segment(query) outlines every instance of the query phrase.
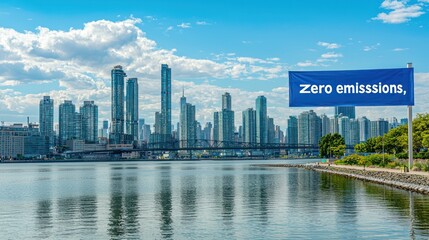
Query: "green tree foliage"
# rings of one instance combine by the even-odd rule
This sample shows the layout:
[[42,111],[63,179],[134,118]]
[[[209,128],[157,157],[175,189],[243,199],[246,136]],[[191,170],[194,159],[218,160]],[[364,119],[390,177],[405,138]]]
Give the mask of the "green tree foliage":
[[328,157],[332,154],[334,156],[340,156],[344,154],[345,148],[345,141],[343,137],[339,134],[337,133],[333,133],[335,134],[328,134],[322,137],[319,142],[319,146],[320,156],[323,157]]
[[[382,153],[384,148],[384,153],[395,154],[398,156],[407,156],[403,153],[406,153],[408,149],[408,129],[407,125],[403,125],[396,128],[392,129],[382,137],[377,137],[368,139],[365,143],[360,143],[355,146],[355,152],[376,153]],[[417,117],[413,121],[413,147],[414,153],[419,153],[421,150],[429,148],[429,114],[417,114]],[[421,156],[425,156],[423,153]]]

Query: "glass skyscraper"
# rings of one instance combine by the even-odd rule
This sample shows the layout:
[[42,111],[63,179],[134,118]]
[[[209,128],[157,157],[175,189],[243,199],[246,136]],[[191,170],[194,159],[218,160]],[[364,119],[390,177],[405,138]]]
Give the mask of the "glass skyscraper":
[[258,96],[256,100],[256,141],[257,143],[262,144],[267,143],[268,134],[267,129],[267,102],[266,97],[262,96]]
[[49,97],[51,96],[44,96],[42,100],[40,100],[39,107],[39,124],[40,132],[41,136],[48,137],[49,139],[49,146],[53,146],[54,144],[54,100]]
[[94,101],[84,101],[84,105],[80,107],[80,112],[82,120],[82,139],[86,141],[85,142],[89,143],[93,143],[98,142],[98,106],[94,104]]
[[287,133],[287,143],[290,144],[295,145],[293,144],[298,144],[298,120],[296,116],[290,116],[288,120]]
[[136,78],[130,78],[127,80],[126,91],[126,133],[132,136],[133,141],[137,141],[139,137],[139,132],[138,113],[139,115],[138,108],[138,79]]
[[243,142],[250,143],[256,143],[256,111],[252,108],[248,108],[248,109],[242,112],[242,118],[243,138]]
[[298,143],[301,144],[306,144],[317,145],[321,137],[322,129],[322,125],[321,120],[313,110],[309,110],[311,111],[306,111],[301,113],[298,117]]
[[76,138],[76,118],[75,105],[69,100],[65,100],[64,103],[60,104],[59,109],[59,141],[60,145],[65,145],[67,140]]
[[339,107],[335,107],[335,116],[339,116],[341,113],[343,116],[347,116],[350,119],[356,119],[355,107],[353,106],[337,106]]
[[169,68],[167,64],[162,64],[161,67],[161,130],[161,134],[163,137],[163,141],[168,141],[171,137],[171,68]]
[[117,144],[123,143],[124,139],[124,78],[126,77],[126,73],[123,71],[122,66],[118,65],[111,70],[111,124],[110,143]]

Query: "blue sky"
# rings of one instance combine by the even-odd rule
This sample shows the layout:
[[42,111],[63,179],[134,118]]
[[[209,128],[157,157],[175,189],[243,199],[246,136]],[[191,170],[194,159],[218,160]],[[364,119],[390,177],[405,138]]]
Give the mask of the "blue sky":
[[[241,111],[253,106],[257,95],[267,95],[269,108],[268,112],[283,129],[286,125],[286,118],[307,109],[297,108],[288,108],[287,70],[319,70],[392,68],[405,67],[407,62],[413,62],[416,74],[416,103],[415,112],[427,112],[429,105],[426,97],[429,78],[429,65],[427,61],[429,54],[429,0],[393,1],[358,0],[348,1],[272,1],[104,1],[0,1],[0,72],[0,120],[8,122],[24,122],[27,115],[34,121],[38,121],[38,99],[47,94],[54,97],[56,106],[65,99],[71,99],[79,107],[87,99],[95,100],[100,106],[100,117],[109,119],[110,113],[109,71],[115,64],[123,64],[129,77],[138,77],[140,81],[140,115],[152,124],[154,112],[159,108],[159,65],[165,61],[173,68],[173,107],[177,106],[182,86],[190,102],[197,105],[197,119],[204,123],[212,120],[212,112],[219,109],[222,92],[229,91],[232,95],[236,119],[241,119]],[[366,115],[372,119],[395,116],[399,118],[407,116],[405,108],[391,107],[387,108],[357,108],[358,116]],[[317,113],[333,114],[332,108],[316,108]],[[178,111],[173,110],[173,120],[177,121]]]

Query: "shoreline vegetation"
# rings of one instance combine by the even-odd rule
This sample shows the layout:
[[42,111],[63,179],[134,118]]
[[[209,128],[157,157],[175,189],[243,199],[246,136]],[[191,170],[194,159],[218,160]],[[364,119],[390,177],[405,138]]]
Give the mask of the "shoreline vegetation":
[[324,173],[340,175],[351,178],[390,186],[424,194],[429,194],[429,173],[415,172],[402,173],[397,170],[374,168],[368,168],[348,166],[331,164],[262,164],[262,166],[269,167],[275,167],[298,168]]

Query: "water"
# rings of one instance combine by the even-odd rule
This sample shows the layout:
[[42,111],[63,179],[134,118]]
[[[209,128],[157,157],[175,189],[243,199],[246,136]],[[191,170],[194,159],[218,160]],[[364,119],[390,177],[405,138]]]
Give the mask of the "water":
[[267,168],[257,164],[282,162],[286,161],[200,161],[196,162],[136,162],[88,163],[0,164],[0,239],[32,239],[37,238],[60,239],[248,239],[299,239],[429,239],[429,197],[384,186],[301,169]]

